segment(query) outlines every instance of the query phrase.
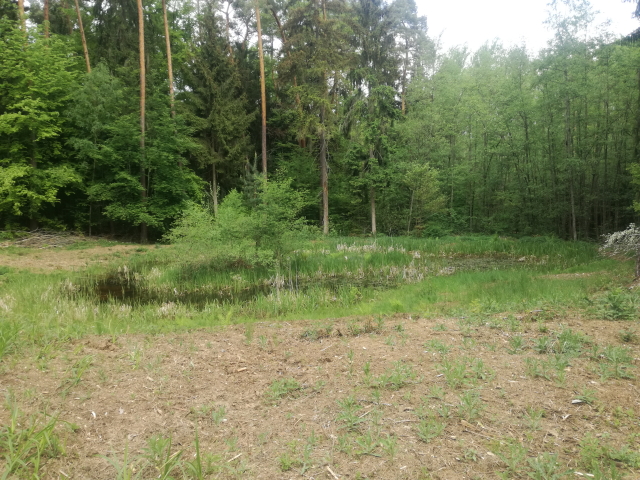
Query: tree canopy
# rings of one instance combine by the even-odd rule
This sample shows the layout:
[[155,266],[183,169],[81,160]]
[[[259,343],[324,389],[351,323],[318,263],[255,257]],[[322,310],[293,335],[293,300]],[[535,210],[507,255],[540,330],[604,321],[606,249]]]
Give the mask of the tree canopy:
[[[207,0],[143,1],[140,18],[136,2],[105,0],[78,3],[78,13],[64,0],[30,3],[23,22],[16,3],[0,1],[0,228],[27,229],[39,226],[135,237],[143,227],[157,240],[196,203],[217,212],[219,203],[234,192],[224,211],[241,198],[253,219],[259,214],[263,189],[259,165],[263,156],[260,108],[265,105],[269,180],[296,191],[294,211],[310,224],[341,234],[436,235],[475,233],[515,235],[552,235],[572,239],[595,238],[635,222],[640,171],[640,48],[616,40],[604,29],[594,27],[592,10],[587,0],[552,2],[548,23],[556,33],[545,49],[535,56],[522,47],[505,48],[499,43],[486,44],[476,52],[463,48],[439,51],[413,0],[341,0],[245,1]],[[261,100],[260,68],[256,13],[260,13],[266,101]],[[140,65],[145,70],[145,117],[140,125]],[[140,64],[140,19],[143,24],[144,55]]]

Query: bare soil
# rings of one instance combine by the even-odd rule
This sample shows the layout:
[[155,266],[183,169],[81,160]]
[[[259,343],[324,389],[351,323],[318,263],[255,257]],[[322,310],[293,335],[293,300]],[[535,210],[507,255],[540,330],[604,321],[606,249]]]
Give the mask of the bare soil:
[[[369,479],[494,479],[507,467],[501,459],[511,441],[526,447],[529,459],[547,452],[559,454],[560,464],[584,472],[580,464],[580,443],[587,434],[612,447],[627,445],[640,452],[640,385],[637,379],[640,345],[628,343],[634,358],[633,379],[601,379],[598,362],[581,355],[565,369],[565,380],[530,377],[524,359],[547,359],[530,348],[510,354],[510,338],[520,334],[529,348],[533,340],[565,328],[584,333],[599,345],[622,345],[618,332],[631,326],[629,322],[607,322],[578,318],[542,319],[531,316],[521,318],[520,331],[461,324],[458,319],[430,319],[399,316],[387,318],[381,331],[352,336],[354,325],[372,325],[373,319],[335,319],[331,336],[309,341],[304,332],[318,332],[320,325],[307,322],[240,325],[192,333],[151,336],[99,336],[3,359],[0,365],[0,391],[12,393],[25,414],[56,413],[61,424],[57,429],[66,444],[66,455],[46,461],[43,478],[116,479],[116,470],[104,457],[122,460],[126,450],[139,472],[148,439],[155,435],[171,436],[175,450],[183,449],[182,461],[194,461],[196,428],[202,456],[210,458],[214,478],[295,479]],[[455,388],[447,384],[441,365],[445,357],[426,344],[434,339],[449,347],[448,360],[483,361],[487,377],[467,380],[470,384]],[[447,424],[442,433],[427,443],[419,438],[417,427],[428,414]],[[416,376],[397,388],[381,379],[399,365],[409,366]],[[478,392],[481,410],[476,418],[466,414],[460,397],[470,390]],[[268,394],[275,380],[295,379],[301,387],[275,399]],[[344,399],[355,400],[357,424],[350,430],[345,419]],[[585,389],[592,390],[593,403],[574,402]],[[640,478],[640,472],[621,465],[628,478]],[[146,466],[143,477],[156,479],[159,473]],[[10,417],[6,406],[0,407],[0,424]],[[528,409],[543,413],[537,424],[527,413]],[[81,363],[91,364],[75,385]],[[214,418],[222,408],[224,418]],[[439,387],[444,397],[435,398]],[[449,409],[449,419],[441,416]]]
[[[111,246],[93,246],[86,248],[69,250],[64,248],[46,247],[35,250],[31,248],[0,248],[0,265],[16,269],[30,271],[36,273],[41,273],[59,270],[68,271],[78,271],[95,264],[107,264],[113,261],[114,256],[127,256],[142,248],[138,245],[119,244]],[[5,243],[5,247],[11,246]]]

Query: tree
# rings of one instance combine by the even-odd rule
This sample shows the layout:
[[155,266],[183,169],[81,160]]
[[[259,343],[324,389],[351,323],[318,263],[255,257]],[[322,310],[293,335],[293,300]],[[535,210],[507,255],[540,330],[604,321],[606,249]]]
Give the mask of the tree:
[[[89,73],[91,72],[91,68],[88,49],[80,9],[79,0],[75,0],[75,7],[78,21],[78,25],[81,37],[82,44],[85,61],[87,72]],[[47,6],[46,14],[48,18],[48,4]],[[45,27],[48,32],[48,27],[45,23]]]
[[31,40],[25,43],[25,32],[21,30],[20,23],[0,18],[0,37],[2,44],[0,51],[0,77],[4,80],[0,85],[0,181],[0,211],[7,223],[17,226],[26,218],[30,220],[30,227],[35,228],[40,220],[56,227],[56,220],[45,214],[45,209],[59,202],[61,191],[78,185],[81,179],[71,159],[64,154],[63,136],[65,120],[61,113],[67,104],[75,75],[72,70],[76,60],[68,56],[65,44],[57,39],[44,40],[38,35],[30,36]]
[[390,6],[390,12],[395,28],[397,55],[402,66],[402,74],[400,82],[401,109],[403,116],[406,112],[406,92],[409,80],[416,75],[424,73],[419,71],[419,66],[426,59],[422,58],[428,53],[433,55],[433,46],[427,36],[427,19],[423,16],[418,16],[415,0],[395,0]]
[[350,78],[356,90],[354,106],[365,119],[360,125],[363,131],[359,138],[364,141],[367,158],[363,163],[363,174],[361,178],[366,180],[370,206],[371,232],[374,236],[377,232],[376,215],[376,191],[384,185],[385,144],[388,127],[400,112],[395,107],[396,88],[398,81],[399,60],[395,54],[396,49],[395,34],[398,18],[394,18],[390,7],[380,0],[360,0],[354,5],[355,20],[353,28],[359,58],[357,65],[350,73]]
[[292,7],[284,27],[288,41],[286,47],[292,49],[280,63],[280,77],[290,81],[289,94],[296,106],[292,128],[297,139],[305,140],[301,144],[306,145],[306,139],[314,140],[315,144],[309,143],[309,147],[316,147],[320,177],[321,220],[324,235],[329,233],[329,159],[328,147],[332,137],[336,133],[338,109],[341,91],[344,87],[346,73],[353,57],[349,39],[351,31],[345,20],[346,5],[340,0],[303,0]]
[[166,0],[162,0],[163,21],[166,44],[167,65],[168,71],[169,94],[170,98],[170,106],[172,118],[175,118],[175,104],[174,85],[171,49],[171,42],[168,21],[167,17]]
[[[144,13],[142,0],[137,0],[138,16],[139,48],[140,82],[140,93],[139,97],[140,101],[140,177],[141,193],[142,204],[146,203],[147,194],[147,190],[145,158],[145,139],[146,87],[145,47],[144,26]],[[148,238],[147,221],[140,221],[140,239],[141,243],[148,243]]]
[[188,59],[180,67],[183,81],[190,86],[190,92],[182,92],[179,97],[189,113],[189,119],[194,131],[195,138],[201,147],[191,152],[197,160],[197,167],[202,169],[201,175],[210,183],[214,210],[217,214],[218,202],[221,192],[229,191],[238,186],[238,182],[244,171],[248,156],[254,151],[250,142],[250,127],[256,118],[257,111],[248,101],[246,87],[242,82],[240,68],[244,62],[236,61],[229,53],[228,37],[226,33],[226,17],[221,21],[214,9],[215,4],[211,2],[203,5],[198,38],[190,50]]
[[263,175],[267,178],[267,127],[266,98],[266,84],[264,60],[264,55],[262,39],[262,32],[259,0],[255,0],[255,10],[258,40],[258,48],[260,71],[261,112],[261,134],[262,168]]
[[22,28],[23,32],[26,34],[27,29],[26,24],[26,17],[25,13],[24,0],[18,0],[18,13]]

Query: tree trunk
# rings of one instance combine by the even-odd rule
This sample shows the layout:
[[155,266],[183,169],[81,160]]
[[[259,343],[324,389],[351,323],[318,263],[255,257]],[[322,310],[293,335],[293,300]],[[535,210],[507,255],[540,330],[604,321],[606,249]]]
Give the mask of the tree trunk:
[[409,49],[407,40],[405,40],[405,58],[403,64],[402,82],[401,99],[401,111],[402,115],[406,115],[406,89],[407,71],[408,57]]
[[175,106],[173,78],[172,59],[170,37],[167,14],[166,4],[166,0],[162,0],[163,17],[166,45],[166,49],[168,69],[169,92],[170,98],[170,107],[172,119],[175,119]]
[[[139,48],[140,70],[140,163],[140,172],[141,198],[143,205],[146,204],[147,196],[146,174],[145,167],[145,119],[146,97],[146,79],[145,56],[144,23],[144,14],[142,0],[137,0],[139,31]],[[148,238],[147,225],[145,221],[140,223],[140,239],[141,243],[148,243]]]
[[[30,166],[35,170],[37,169],[36,146],[36,138],[35,131],[31,130],[30,134],[31,144],[31,151]],[[39,229],[38,220],[34,217],[30,217],[30,229],[33,231]]]
[[49,0],[44,0],[44,8],[43,6],[44,14],[44,32],[45,38],[49,38],[50,34],[49,31],[50,27],[49,20]]
[[[570,162],[570,198],[571,220],[572,240],[577,241],[577,236],[574,187],[574,174],[572,162],[573,162],[573,140],[571,118],[571,100],[567,93],[565,100],[565,151],[566,161]],[[569,85],[568,73],[566,69],[564,71],[564,76],[565,84]]]
[[[370,203],[371,221],[372,235],[377,235],[376,220],[376,213],[375,192],[375,188],[373,185],[373,179],[370,188]],[[374,155],[374,151],[373,147],[370,147],[369,152],[369,164],[372,165],[376,160]]]
[[86,65],[87,73],[91,73],[91,69],[88,50],[87,44],[82,21],[81,14],[79,6],[79,1],[75,0],[75,7],[77,15],[79,29],[80,31],[85,61]]
[[212,193],[213,199],[214,217],[217,217],[218,211],[218,190],[217,177],[216,166],[214,162],[212,165]]
[[262,169],[265,179],[267,178],[267,151],[266,116],[266,92],[264,58],[262,36],[260,12],[258,0],[256,0],[255,8],[257,24],[259,60],[260,68],[261,105],[262,129]]
[[574,192],[574,181],[573,168],[571,168],[570,181],[570,197],[571,219],[572,237],[573,241],[577,241],[577,234],[575,205]]
[[322,124],[320,136],[320,163],[321,177],[322,199],[322,216],[323,234],[326,235],[329,233],[328,194],[328,170],[326,146],[327,145],[324,121],[325,123],[325,109],[324,105],[321,109],[321,124]]
[[636,163],[640,163],[640,67],[637,71],[638,85],[638,94],[636,114],[636,126],[634,134],[634,155]]
[[375,193],[375,189],[372,185],[370,188],[370,199],[371,217],[371,221],[372,235],[376,235],[377,233],[376,220],[376,206]]
[[407,236],[410,232],[410,227],[412,219],[412,212],[414,200],[414,196],[415,192],[416,191],[412,190],[409,213],[408,223],[407,230]]
[[23,32],[27,33],[26,32],[26,19],[24,5],[24,0],[18,0],[18,11],[19,17]]
[[[287,46],[287,40],[286,35],[281,22],[274,8],[271,8],[271,12],[274,19],[276,23],[281,38],[282,44],[282,48],[285,52],[285,54],[289,59],[290,52]],[[293,85],[296,92],[295,95],[295,100],[296,106],[300,111],[301,107],[301,101],[299,92],[297,90],[298,85],[297,80],[297,75],[293,75]],[[304,137],[298,139],[298,144],[301,148],[305,148],[306,145],[306,141]]]

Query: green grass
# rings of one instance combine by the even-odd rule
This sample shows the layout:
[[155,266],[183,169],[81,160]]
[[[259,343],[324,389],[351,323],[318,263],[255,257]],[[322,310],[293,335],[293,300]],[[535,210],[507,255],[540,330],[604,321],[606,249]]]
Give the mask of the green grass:
[[[90,334],[109,335],[115,340],[122,333],[157,333],[189,330],[268,318],[290,320],[302,317],[314,320],[356,315],[377,317],[397,313],[416,313],[422,315],[475,315],[481,317],[507,311],[558,310],[564,308],[585,309],[592,315],[604,318],[637,318],[640,301],[638,293],[623,291],[618,288],[632,278],[632,263],[598,258],[596,245],[539,238],[517,240],[492,237],[451,237],[440,239],[395,238],[361,239],[335,237],[309,242],[273,268],[237,268],[221,272],[204,259],[186,260],[171,247],[146,250],[106,267],[92,267],[80,273],[61,272],[42,274],[3,269],[0,280],[0,358],[31,345],[41,347]],[[130,279],[144,295],[138,299],[99,301],[93,292],[97,281],[107,275]],[[319,328],[309,333],[309,338],[323,334]],[[554,275],[565,273],[589,273],[585,275]]]
[[8,424],[0,428],[0,453],[5,462],[4,467],[0,467],[0,478],[39,478],[41,468],[48,458],[52,458],[64,455],[65,451],[64,446],[56,431],[57,417],[43,416],[34,415],[26,417],[19,411],[16,403],[10,394],[6,400],[10,416]]

